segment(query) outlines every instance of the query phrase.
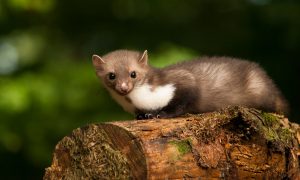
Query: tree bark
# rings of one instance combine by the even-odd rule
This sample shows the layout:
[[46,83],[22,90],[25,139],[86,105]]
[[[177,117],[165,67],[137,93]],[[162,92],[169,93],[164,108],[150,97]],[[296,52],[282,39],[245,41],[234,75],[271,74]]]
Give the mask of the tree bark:
[[238,107],[230,107],[220,111],[196,115],[188,115],[180,118],[115,122],[92,124],[74,130],[70,136],[66,136],[56,146],[51,167],[47,168],[44,176],[44,180],[53,179],[147,179],[237,179],[300,179],[299,160],[300,152],[299,148],[300,138],[300,129],[298,125],[290,122],[282,116],[274,114],[261,112],[260,110]]

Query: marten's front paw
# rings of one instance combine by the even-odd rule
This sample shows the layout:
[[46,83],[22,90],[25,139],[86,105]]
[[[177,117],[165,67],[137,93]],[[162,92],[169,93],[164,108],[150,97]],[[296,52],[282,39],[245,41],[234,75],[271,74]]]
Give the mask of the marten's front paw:
[[143,114],[138,114],[136,117],[137,120],[147,119],[151,119],[160,118],[159,115],[157,115],[150,113],[147,113]]

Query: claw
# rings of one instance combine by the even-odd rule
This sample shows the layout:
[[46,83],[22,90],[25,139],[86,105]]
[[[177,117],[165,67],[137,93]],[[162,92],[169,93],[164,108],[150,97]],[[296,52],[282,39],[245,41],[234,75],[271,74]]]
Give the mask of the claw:
[[146,114],[145,113],[145,118],[148,119],[153,119],[153,115],[150,113]]

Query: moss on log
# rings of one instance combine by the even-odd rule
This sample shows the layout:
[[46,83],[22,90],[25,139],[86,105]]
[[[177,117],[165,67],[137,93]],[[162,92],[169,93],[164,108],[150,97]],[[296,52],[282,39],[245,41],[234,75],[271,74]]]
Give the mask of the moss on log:
[[51,167],[47,168],[44,176],[44,180],[53,179],[172,179],[196,178],[219,179],[296,179],[300,177],[299,158],[300,129],[298,125],[290,122],[282,116],[275,114],[267,113],[254,109],[238,107],[230,107],[219,111],[197,115],[188,115],[181,118],[114,122],[88,125],[82,128],[75,129],[70,136],[64,137],[56,146]]

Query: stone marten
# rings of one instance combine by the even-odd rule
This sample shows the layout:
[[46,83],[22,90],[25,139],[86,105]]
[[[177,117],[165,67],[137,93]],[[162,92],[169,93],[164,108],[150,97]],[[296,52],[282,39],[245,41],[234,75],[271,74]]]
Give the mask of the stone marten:
[[125,50],[116,50],[101,57],[93,54],[92,59],[97,75],[102,81],[105,87],[116,101],[127,111],[136,115],[138,119],[161,118],[170,118],[179,116],[188,113],[200,113],[214,111],[230,105],[238,105],[248,107],[257,108],[269,112],[288,113],[288,106],[286,101],[272,80],[258,64],[249,61],[226,57],[204,57],[168,66],[164,68],[155,68],[149,65],[147,50],[142,53],[141,52]]

